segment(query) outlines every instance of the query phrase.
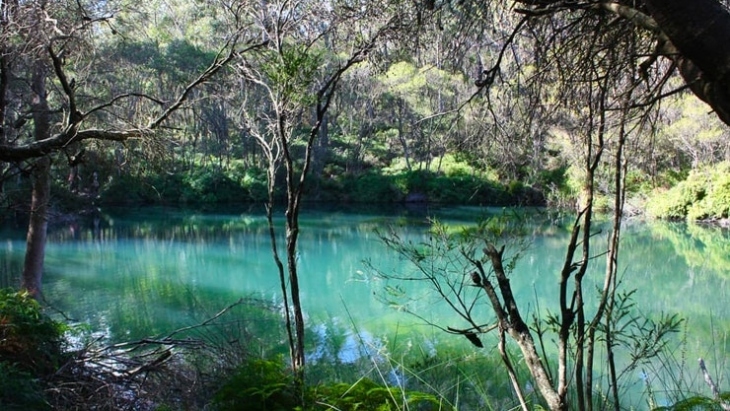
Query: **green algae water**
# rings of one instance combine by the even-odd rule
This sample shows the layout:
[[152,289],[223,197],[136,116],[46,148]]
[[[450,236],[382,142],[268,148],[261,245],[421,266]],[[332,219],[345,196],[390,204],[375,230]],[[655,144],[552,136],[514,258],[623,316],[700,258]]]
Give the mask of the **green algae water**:
[[[104,212],[50,228],[45,265],[44,292],[47,302],[75,321],[84,323],[113,342],[165,334],[178,328],[199,323],[242,297],[252,297],[280,305],[281,292],[263,210],[207,213],[156,209]],[[445,334],[423,323],[430,322],[446,327],[462,325],[452,312],[423,284],[399,284],[410,294],[419,297],[410,309],[419,313],[421,320],[387,305],[380,296],[389,283],[368,274],[364,260],[383,270],[401,271],[407,264],[383,245],[376,232],[393,225],[405,238],[420,241],[426,237],[431,216],[450,224],[465,225],[503,210],[457,207],[436,209],[357,211],[319,210],[302,213],[298,256],[301,293],[307,323],[324,339],[333,324],[358,330],[358,334],[375,343],[426,335],[430,344],[455,342],[467,349],[469,343],[460,336]],[[624,290],[634,290],[632,314],[638,320],[659,318],[663,314],[676,314],[685,319],[684,330],[668,347],[676,352],[677,367],[698,383],[692,388],[705,393],[695,360],[704,357],[728,391],[726,355],[729,351],[730,307],[727,303],[730,274],[730,240],[727,229],[673,223],[625,221],[620,258],[620,274]],[[510,279],[525,316],[557,313],[558,280],[568,238],[569,222],[539,213],[527,230],[530,249],[519,261]],[[8,225],[0,231],[0,286],[17,285],[24,254],[24,225]],[[596,232],[595,259],[588,274],[598,287],[603,278],[604,262],[600,256],[607,233]],[[653,377],[645,367],[633,370],[634,392]],[[357,344],[350,335],[337,356],[344,362],[357,353],[345,347]],[[485,323],[492,318],[484,301]],[[312,358],[316,358],[319,349],[313,347]]]

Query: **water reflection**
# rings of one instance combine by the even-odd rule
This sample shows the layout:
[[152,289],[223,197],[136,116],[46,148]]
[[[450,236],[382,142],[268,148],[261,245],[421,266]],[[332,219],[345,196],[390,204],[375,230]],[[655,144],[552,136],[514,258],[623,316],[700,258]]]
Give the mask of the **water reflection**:
[[[210,318],[221,308],[243,296],[253,296],[281,308],[278,275],[272,259],[266,222],[262,212],[233,212],[225,214],[204,214],[165,210],[121,213],[103,212],[51,229],[47,251],[45,297],[56,307],[98,330],[105,330],[112,341],[160,334]],[[346,212],[327,210],[303,214],[298,261],[300,265],[302,297],[308,321],[314,328],[315,350],[309,354],[311,360],[325,359],[343,363],[355,362],[364,356],[377,358],[393,336],[434,332],[416,319],[389,308],[372,295],[388,285],[364,275],[363,260],[369,259],[383,270],[402,270],[405,264],[381,245],[375,230],[393,223],[401,228],[404,238],[419,241],[427,238],[428,217],[433,210],[387,212]],[[684,345],[685,355],[696,357],[724,356],[730,349],[726,331],[730,330],[727,282],[730,277],[730,235],[726,229],[689,226],[683,224],[628,222],[623,235],[620,274],[626,289],[635,289],[636,315],[656,319],[662,312],[677,313],[688,319]],[[524,302],[525,316],[554,312],[558,277],[565,253],[569,222],[541,215],[527,234],[532,248],[519,262],[511,279],[519,301]],[[23,225],[15,224],[0,230],[0,286],[17,285],[25,247]],[[450,310],[427,295],[424,288],[409,290],[424,296],[410,307],[431,322],[460,328]],[[476,208],[451,208],[436,211],[451,224],[471,224],[479,215],[501,212]],[[603,278],[604,259],[593,259],[588,276],[599,285]],[[596,235],[595,255],[601,254],[606,233]],[[436,350],[429,337],[419,342],[425,351]],[[458,336],[440,335],[439,340],[466,343]]]

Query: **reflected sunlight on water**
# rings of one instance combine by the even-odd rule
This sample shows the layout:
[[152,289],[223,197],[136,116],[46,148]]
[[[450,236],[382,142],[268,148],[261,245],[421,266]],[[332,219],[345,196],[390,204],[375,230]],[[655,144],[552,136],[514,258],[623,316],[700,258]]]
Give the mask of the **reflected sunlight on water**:
[[[241,296],[254,296],[280,307],[280,287],[263,214],[201,214],[161,210],[120,214],[108,213],[51,230],[46,255],[45,295],[49,302],[76,320],[90,324],[93,329],[106,331],[110,340],[126,340],[164,333],[205,320]],[[408,294],[421,296],[407,308],[421,315],[422,321],[386,305],[380,297],[388,282],[369,275],[363,261],[368,260],[381,270],[394,272],[406,269],[406,264],[382,244],[375,230],[396,225],[406,240],[426,241],[429,216],[423,211],[409,214],[401,211],[394,213],[309,212],[302,215],[298,258],[303,306],[318,341],[341,338],[328,344],[320,344],[310,354],[310,359],[335,358],[343,364],[378,353],[396,334],[405,342],[410,334],[437,336],[419,340],[427,345],[437,341],[461,341],[461,337],[437,332],[423,321],[457,328],[462,325],[446,305],[421,284],[400,284]],[[632,222],[625,227],[619,273],[626,289],[636,289],[634,314],[639,318],[657,319],[662,312],[675,313],[688,319],[683,356],[717,358],[720,368],[730,347],[726,333],[730,330],[726,283],[730,277],[730,244],[726,231],[675,224]],[[541,218],[529,231],[530,248],[517,265],[511,281],[525,316],[555,314],[558,276],[563,261],[568,231],[558,220]],[[0,230],[0,286],[16,285],[23,259],[24,235],[21,229]],[[435,211],[448,223],[465,225],[487,212],[477,208],[449,208]],[[604,260],[596,257],[589,271],[597,286],[602,280]],[[652,371],[639,367],[634,376],[638,386]],[[607,233],[597,235],[594,255],[600,255]],[[492,317],[484,306],[485,324]]]

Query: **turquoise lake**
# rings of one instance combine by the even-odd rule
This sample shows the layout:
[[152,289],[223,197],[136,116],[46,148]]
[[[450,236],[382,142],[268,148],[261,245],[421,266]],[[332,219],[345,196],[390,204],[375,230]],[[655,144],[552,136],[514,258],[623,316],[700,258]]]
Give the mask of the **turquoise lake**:
[[[262,208],[209,213],[167,209],[109,210],[68,223],[51,226],[45,265],[44,292],[47,302],[73,320],[87,324],[112,342],[165,334],[175,329],[203,321],[240,297],[254,297],[278,305],[282,297]],[[388,306],[382,298],[385,287],[394,284],[371,275],[364,260],[387,272],[403,272],[409,266],[383,244],[376,231],[392,226],[407,239],[417,242],[426,240],[431,216],[451,225],[472,225],[478,218],[503,212],[499,209],[452,207],[434,208],[359,210],[321,209],[303,212],[298,257],[304,311],[308,324],[316,329],[337,324],[344,329],[355,329],[370,340],[393,340],[396,331],[402,341],[418,334],[429,341],[454,342],[469,348],[461,336],[443,333],[408,314]],[[697,358],[703,357],[723,388],[729,391],[727,355],[729,349],[730,307],[727,302],[730,273],[730,235],[726,229],[674,223],[638,221],[625,220],[620,259],[620,272],[624,290],[634,290],[632,313],[639,319],[658,319],[661,314],[677,314],[686,320],[681,331],[668,346],[687,361],[680,364],[696,391],[707,393],[697,366]],[[510,277],[525,314],[557,312],[558,275],[563,263],[570,219],[536,212],[524,238],[531,244]],[[0,233],[0,286],[16,286],[22,265],[24,249],[24,224],[5,224]],[[433,323],[457,328],[464,325],[424,284],[411,283],[399,285],[417,300],[409,308]],[[603,280],[604,258],[596,257],[588,274],[598,286]],[[604,252],[607,232],[596,232],[593,255]],[[634,378],[640,385],[645,371],[638,370]],[[484,302],[485,323],[493,317]],[[346,360],[351,354],[341,353],[340,358]]]

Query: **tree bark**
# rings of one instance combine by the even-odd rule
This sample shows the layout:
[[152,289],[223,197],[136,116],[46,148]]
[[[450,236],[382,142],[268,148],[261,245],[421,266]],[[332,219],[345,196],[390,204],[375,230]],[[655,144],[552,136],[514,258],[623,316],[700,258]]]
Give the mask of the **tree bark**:
[[546,369],[544,364],[537,351],[536,345],[529,328],[522,318],[512,291],[511,286],[503,265],[503,255],[504,247],[498,251],[491,243],[483,251],[489,257],[503,302],[501,306],[490,285],[485,284],[484,288],[489,295],[499,319],[500,327],[500,332],[506,331],[518,345],[521,351],[522,355],[540,393],[547,403],[550,410],[557,411],[568,411],[568,404],[566,400],[567,392],[562,394],[554,389],[550,376]]
[[[33,177],[31,205],[29,223],[27,234],[24,267],[21,280],[21,289],[27,290],[35,299],[41,296],[41,289],[47,231],[47,218],[50,195],[50,159],[46,156],[39,159],[34,166],[32,175]],[[38,62],[32,78],[32,89],[34,93],[32,106],[34,125],[34,137],[37,142],[46,139],[50,136],[50,114],[45,83],[46,75],[42,62]]]
[[47,223],[48,207],[50,196],[50,160],[47,156],[37,161],[34,167],[33,173],[32,196],[29,223],[27,234],[24,267],[21,280],[21,289],[26,290],[36,298],[40,298],[42,280],[47,232]]
[[730,35],[730,13],[716,0],[644,0],[649,12],[659,27],[679,53],[679,55],[671,56],[677,63],[681,73],[691,90],[701,99],[709,104],[723,122],[730,125],[730,44],[727,40]]

